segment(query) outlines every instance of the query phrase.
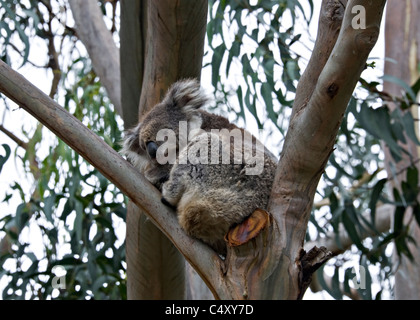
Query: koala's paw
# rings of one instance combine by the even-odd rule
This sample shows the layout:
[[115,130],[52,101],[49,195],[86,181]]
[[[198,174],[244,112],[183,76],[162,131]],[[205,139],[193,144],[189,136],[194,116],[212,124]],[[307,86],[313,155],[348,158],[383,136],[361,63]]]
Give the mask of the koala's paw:
[[162,203],[167,206],[175,210],[176,210],[176,206],[173,205],[169,202],[163,197],[162,196],[161,201]]

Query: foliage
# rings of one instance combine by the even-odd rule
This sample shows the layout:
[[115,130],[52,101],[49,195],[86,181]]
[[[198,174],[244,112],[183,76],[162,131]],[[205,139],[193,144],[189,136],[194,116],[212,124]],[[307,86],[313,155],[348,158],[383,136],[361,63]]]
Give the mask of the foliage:
[[[54,296],[61,299],[87,298],[104,299],[125,297],[125,248],[120,234],[118,238],[116,227],[118,223],[122,224],[125,219],[125,207],[123,195],[97,171],[60,140],[56,140],[55,144],[50,146],[48,155],[43,159],[38,160],[39,179],[34,193],[30,195],[21,194],[22,203],[17,207],[16,212],[3,216],[1,230],[5,232],[10,242],[10,248],[0,259],[2,265],[14,264],[14,268],[6,268],[2,275],[9,277],[9,285],[3,290],[3,299],[37,298],[44,299]],[[74,115],[85,122],[113,147],[117,149],[121,134],[112,111],[96,76],[91,72],[81,77],[76,85],[66,89],[66,106],[68,110],[74,104]],[[67,273],[65,278],[67,290],[62,290],[59,295],[53,293],[51,282],[54,278],[52,270],[56,266],[63,266]],[[35,233],[34,229],[41,234],[35,239],[42,242],[42,249],[35,247],[29,233]],[[14,182],[11,188],[15,193],[23,190],[18,182]],[[26,153],[37,153],[38,148],[34,147]],[[41,129],[39,141],[42,141],[44,133]],[[28,162],[25,156],[24,165]],[[7,195],[5,201],[11,196]]]
[[[274,1],[250,1],[217,1],[211,0],[209,11],[210,19],[207,30],[209,47],[212,54],[210,65],[212,70],[212,84],[216,93],[220,98],[217,108],[230,101],[229,97],[234,96],[233,101],[230,106],[239,105],[239,109],[232,107],[229,111],[236,113],[237,120],[246,118],[246,113],[250,113],[260,129],[271,130],[270,126],[264,125],[266,119],[270,121],[278,131],[284,134],[287,127],[286,117],[288,108],[292,106],[293,101],[291,97],[296,90],[297,81],[300,77],[300,64],[301,56],[293,50],[293,45],[300,40],[301,34],[296,33],[295,26],[299,16],[303,16],[307,26],[313,14],[313,4],[311,0],[305,1],[290,0]],[[305,10],[301,3],[310,4],[309,9]]]
[[[2,293],[3,299],[126,299],[124,224],[126,211],[124,197],[120,191],[62,141],[54,137],[39,124],[32,132],[17,132],[10,122],[3,125],[14,130],[18,136],[23,134],[27,141],[24,145],[25,151],[21,164],[28,181],[34,180],[33,192],[25,193],[24,181],[12,181],[3,201],[7,204],[15,193],[22,199],[14,212],[10,211],[0,217],[0,233],[3,249],[0,255],[0,279],[7,284]],[[67,9],[65,1],[4,1],[0,9],[2,33],[2,59],[10,63],[20,59],[22,64],[37,65],[31,61],[30,44],[43,40],[49,54],[63,55],[58,60],[37,66],[49,68],[62,75],[58,86],[57,98],[63,106],[113,147],[118,150],[121,137],[121,121],[117,118],[106,94],[86,57],[81,54],[80,45],[75,39],[72,27],[56,23],[67,21]],[[58,275],[55,266],[60,266],[65,269],[65,289],[54,289],[53,284]],[[0,158],[2,167],[10,154],[10,147],[4,145],[6,155]],[[51,47],[48,42],[55,39],[62,45],[58,48]],[[16,51],[22,52],[21,56],[16,57]]]
[[[0,247],[0,280],[8,282],[2,296],[6,299],[87,299],[126,298],[125,249],[121,234],[117,229],[125,224],[125,205],[123,195],[96,170],[58,139],[51,140],[41,125],[30,132],[15,132],[26,137],[25,154],[20,164],[28,177],[35,181],[31,193],[24,192],[21,181],[12,181],[3,201],[7,204],[15,193],[22,200],[15,210],[0,217],[0,237],[4,237]],[[395,241],[398,255],[411,256],[407,244],[413,242],[403,221],[406,208],[412,207],[416,221],[420,222],[420,205],[417,200],[418,186],[416,164],[406,170],[406,180],[399,190],[394,190],[393,200],[385,193],[385,185],[389,178],[384,172],[383,142],[388,146],[396,161],[405,152],[400,145],[409,139],[418,143],[414,118],[410,109],[420,88],[420,81],[411,86],[387,75],[384,79],[399,84],[404,92],[400,97],[391,97],[378,89],[380,82],[360,79],[360,85],[351,101],[338,135],[336,145],[318,190],[317,199],[327,201],[313,209],[307,240],[323,237],[332,232],[336,235],[344,227],[355,246],[336,257],[318,273],[319,284],[337,300],[352,293],[355,266],[361,266],[365,272],[366,288],[358,290],[359,297],[366,299],[381,298],[384,292],[389,292],[393,268],[388,245]],[[301,41],[315,12],[312,0],[209,0],[209,21],[207,30],[208,50],[205,60],[212,73],[211,81],[217,98],[215,110],[228,105],[226,112],[236,115],[236,121],[265,130],[267,142],[279,153],[287,128],[297,84],[306,61],[301,52]],[[121,125],[71,26],[67,25],[69,10],[66,0],[23,1],[0,0],[0,50],[2,60],[17,67],[29,65],[50,70],[61,75],[55,97],[64,107],[116,149],[121,136]],[[377,231],[375,224],[376,206],[380,203],[392,203],[396,206],[393,232]],[[52,287],[54,276],[53,268],[60,265],[66,269],[66,289],[60,291]],[[43,43],[46,54],[44,61],[36,63],[30,59],[31,43]],[[3,144],[0,155],[0,171],[12,153],[9,145]],[[106,9],[105,1],[101,1],[103,11],[115,32],[115,2],[111,15]],[[400,107],[391,113],[388,102],[395,102]],[[48,45],[52,41],[59,44],[57,49]],[[366,230],[375,235],[365,239]],[[325,274],[330,274],[331,281],[327,280]],[[20,158],[15,151],[15,162]],[[381,288],[373,292],[374,285]]]

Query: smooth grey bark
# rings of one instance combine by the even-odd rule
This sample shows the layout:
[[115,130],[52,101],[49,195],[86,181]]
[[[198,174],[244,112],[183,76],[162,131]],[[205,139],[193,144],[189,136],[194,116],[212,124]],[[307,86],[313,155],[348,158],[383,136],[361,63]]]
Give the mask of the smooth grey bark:
[[96,73],[100,78],[117,113],[121,116],[123,116],[121,104],[121,87],[119,61],[119,50],[115,44],[111,32],[107,29],[103,19],[103,15],[96,0],[69,0],[70,7],[75,21],[77,35],[86,47],[94,69]]
[[[136,122],[148,111],[161,100],[170,85],[179,79],[186,78],[200,78],[206,28],[208,4],[206,0],[188,0],[176,1],[169,0],[122,2],[121,55],[121,64],[124,113],[129,114],[126,120],[126,129]],[[182,299],[187,297],[185,266],[185,260],[176,248],[158,228],[146,218],[145,213],[130,204],[127,214],[127,265],[128,299]],[[138,110],[138,114],[134,115],[134,110]]]
[[[418,67],[420,62],[420,27],[418,22],[420,18],[420,1],[408,1],[390,0],[388,4],[385,29],[385,57],[390,59],[386,59],[384,73],[399,78],[411,86],[420,76]],[[417,245],[410,243],[408,245],[415,261],[410,261],[406,256],[399,257],[394,253],[395,263],[399,265],[395,277],[395,286],[394,291],[396,300],[404,300],[409,299],[420,300],[420,228],[413,217],[410,209],[405,214],[405,223],[410,223],[410,235],[416,240]],[[402,154],[403,159],[397,163],[393,159],[388,149],[384,148],[388,175],[391,179],[391,188],[400,188],[402,182],[405,178],[405,172],[404,168],[408,168],[411,164],[416,163],[417,168],[420,169],[418,164],[419,154],[418,146],[411,139],[407,138],[407,143],[403,146],[409,155]],[[401,96],[401,88],[394,83],[388,82],[384,82],[384,91],[393,96],[397,97]],[[414,118],[418,118],[418,106],[414,106],[410,111],[413,112]],[[392,110],[399,107],[391,102],[389,105]],[[396,176],[393,172],[402,172]]]
[[[340,32],[329,57],[324,66],[320,68],[315,61],[309,64],[305,73],[313,75],[301,80],[296,95],[305,95],[295,101],[293,114],[277,170],[271,195],[269,208],[281,233],[273,246],[277,251],[275,255],[280,261],[272,277],[268,278],[271,284],[263,288],[264,292],[260,296],[269,295],[273,285],[281,292],[278,297],[285,299],[296,299],[302,289],[299,280],[302,266],[299,262],[302,252],[302,247],[317,185],[333,148],[337,133],[350,98],[362,72],[369,54],[378,38],[382,16],[386,0],[365,1],[359,0],[350,0],[347,4]],[[354,16],[352,10],[357,4],[366,8],[366,29],[353,29],[352,24]],[[329,38],[333,38],[337,31],[326,25],[326,37],[320,31],[317,40],[321,42],[313,49],[323,51],[328,48]],[[322,6],[324,13],[330,5],[337,8],[331,12],[340,12],[341,1],[324,1]],[[306,87],[313,85],[312,91]]]
[[[110,94],[111,100],[115,101],[112,90],[117,90],[121,87],[121,113],[126,130],[138,123],[140,116],[148,111],[161,98],[162,94],[172,82],[184,77],[199,77],[201,70],[201,62],[203,50],[207,8],[207,1],[156,2],[143,0],[121,1],[120,53],[118,64],[113,58],[111,64],[108,56],[116,56],[111,36],[102,20],[102,14],[95,0],[84,1],[71,0],[71,6],[75,19],[79,37],[85,45],[97,72]],[[185,297],[184,260],[172,244],[138,208],[129,203],[127,218],[127,251],[128,299],[181,299]],[[116,73],[115,68],[121,69],[121,85]],[[101,49],[103,43],[109,46]],[[141,94],[143,102],[139,105]]]
[[130,1],[120,1],[121,12],[120,35],[120,59],[121,81],[121,100],[122,104],[124,125],[125,129],[129,129],[137,124],[139,119],[139,103],[143,83],[144,69],[144,64],[146,49],[147,19],[147,1],[137,0]]

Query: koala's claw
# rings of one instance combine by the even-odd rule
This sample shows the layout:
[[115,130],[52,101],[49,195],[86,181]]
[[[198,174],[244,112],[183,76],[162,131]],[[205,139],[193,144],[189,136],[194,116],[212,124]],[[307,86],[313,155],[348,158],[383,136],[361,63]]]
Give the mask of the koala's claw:
[[161,201],[162,203],[167,206],[175,210],[176,210],[176,206],[175,206],[170,203],[163,197],[162,196]]

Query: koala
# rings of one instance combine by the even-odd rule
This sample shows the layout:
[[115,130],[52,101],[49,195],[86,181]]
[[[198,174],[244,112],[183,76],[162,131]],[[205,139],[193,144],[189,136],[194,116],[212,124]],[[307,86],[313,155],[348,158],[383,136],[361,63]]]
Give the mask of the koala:
[[209,99],[195,79],[180,80],[171,86],[163,100],[141,119],[139,124],[125,133],[122,152],[133,165],[156,187],[162,192],[162,202],[176,209],[179,224],[187,234],[208,244],[218,253],[222,255],[226,254],[225,236],[231,227],[240,223],[258,208],[266,209],[275,173],[277,158],[247,131],[236,126],[223,117],[205,111],[200,108],[206,105]]

